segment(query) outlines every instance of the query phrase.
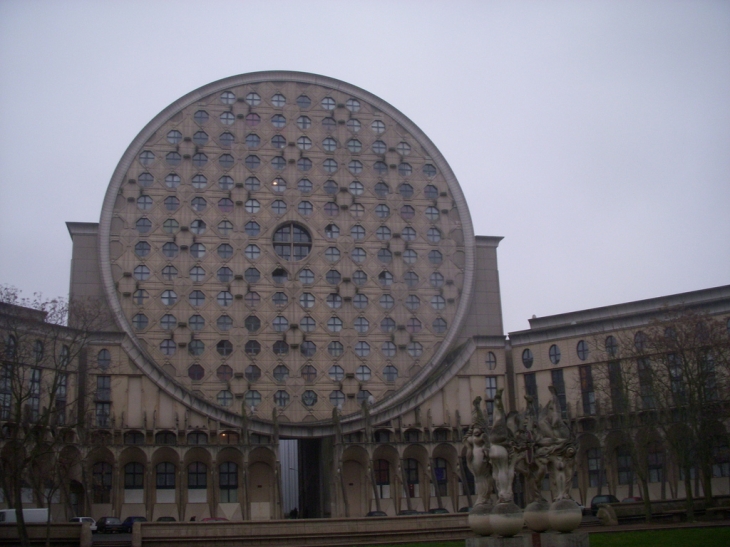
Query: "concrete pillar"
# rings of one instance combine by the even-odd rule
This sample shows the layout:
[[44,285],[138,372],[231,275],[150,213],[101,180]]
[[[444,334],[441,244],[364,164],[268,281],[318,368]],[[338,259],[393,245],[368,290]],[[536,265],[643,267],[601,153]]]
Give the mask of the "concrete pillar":
[[131,545],[131,547],[142,547],[142,534],[141,530],[142,522],[138,521],[133,523]]
[[80,547],[92,547],[92,534],[89,522],[82,522],[80,536],[80,544],[79,542]]

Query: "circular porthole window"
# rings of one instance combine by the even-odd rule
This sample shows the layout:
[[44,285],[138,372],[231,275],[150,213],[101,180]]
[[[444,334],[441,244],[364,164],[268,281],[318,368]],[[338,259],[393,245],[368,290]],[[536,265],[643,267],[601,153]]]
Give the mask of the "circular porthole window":
[[273,236],[274,249],[277,255],[282,258],[289,261],[298,261],[303,259],[310,254],[312,246],[312,238],[310,233],[301,225],[294,223],[287,223],[276,230]]

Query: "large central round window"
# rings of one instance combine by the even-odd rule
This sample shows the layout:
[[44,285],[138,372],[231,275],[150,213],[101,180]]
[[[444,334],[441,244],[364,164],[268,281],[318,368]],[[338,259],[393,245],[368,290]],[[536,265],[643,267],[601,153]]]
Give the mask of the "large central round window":
[[303,259],[308,256],[311,250],[312,242],[311,234],[301,225],[294,223],[289,223],[282,226],[275,231],[273,238],[274,250],[278,256],[288,261],[298,261]]

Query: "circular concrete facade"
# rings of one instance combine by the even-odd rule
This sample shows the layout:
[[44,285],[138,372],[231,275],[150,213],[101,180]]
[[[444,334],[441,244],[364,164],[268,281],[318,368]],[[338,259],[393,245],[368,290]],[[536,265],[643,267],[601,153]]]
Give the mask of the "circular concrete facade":
[[357,420],[361,402],[368,401],[372,415],[397,407],[405,409],[452,345],[467,314],[473,284],[474,234],[466,202],[452,171],[433,143],[403,113],[366,91],[334,79],[298,72],[259,72],[213,82],[179,99],[154,118],[129,146],[111,179],[101,215],[99,237],[101,268],[106,294],[120,327],[129,335],[124,347],[135,364],[169,394],[216,420],[238,425],[244,407],[254,428],[265,430],[275,412],[286,435],[330,434],[333,407],[340,407],[344,422]]

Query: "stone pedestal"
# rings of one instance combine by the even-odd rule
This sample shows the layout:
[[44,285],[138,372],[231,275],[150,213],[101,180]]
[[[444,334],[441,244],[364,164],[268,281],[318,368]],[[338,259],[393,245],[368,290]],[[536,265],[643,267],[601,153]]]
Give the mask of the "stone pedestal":
[[541,547],[590,547],[589,535],[584,532],[574,532],[567,533],[549,532],[540,534],[540,541]]
[[465,541],[465,547],[532,547],[531,535],[517,535],[512,537],[499,537],[495,536],[467,538]]

